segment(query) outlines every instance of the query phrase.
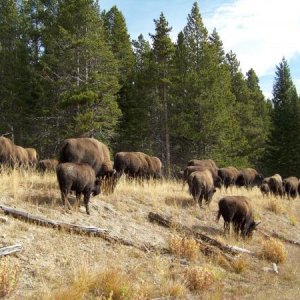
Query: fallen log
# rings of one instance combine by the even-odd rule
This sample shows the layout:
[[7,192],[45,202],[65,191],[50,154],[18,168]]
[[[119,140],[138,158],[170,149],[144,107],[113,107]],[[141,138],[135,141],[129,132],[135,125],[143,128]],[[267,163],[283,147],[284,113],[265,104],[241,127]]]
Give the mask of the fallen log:
[[149,212],[148,217],[152,223],[154,221],[163,226],[176,229],[176,230],[195,237],[197,239],[209,245],[216,247],[222,251],[230,254],[231,255],[236,255],[241,253],[245,253],[249,254],[254,255],[254,253],[246,249],[241,248],[233,246],[226,245],[204,234],[197,232],[193,230],[188,227],[176,222],[172,221],[171,218],[163,216],[157,213]]
[[4,256],[9,255],[14,253],[19,252],[22,250],[22,245],[20,244],[16,244],[14,245],[1,248],[0,249],[0,256]]
[[288,239],[285,237],[281,235],[280,235],[273,230],[271,233],[267,233],[267,232],[260,229],[260,230],[257,231],[260,233],[265,237],[269,239],[273,237],[274,238],[276,238],[285,242],[288,243],[292,244],[296,246],[300,246],[300,242],[298,241],[296,241]]
[[0,207],[4,212],[5,214],[10,215],[16,218],[38,225],[43,226],[65,231],[70,233],[91,235],[92,236],[99,237],[112,243],[119,243],[123,245],[130,246],[136,248],[145,252],[152,251],[157,251],[161,253],[167,253],[169,249],[160,249],[152,245],[138,245],[131,241],[118,236],[112,235],[107,229],[103,229],[95,227],[88,227],[56,221],[33,215],[27,212],[19,210],[2,205]]

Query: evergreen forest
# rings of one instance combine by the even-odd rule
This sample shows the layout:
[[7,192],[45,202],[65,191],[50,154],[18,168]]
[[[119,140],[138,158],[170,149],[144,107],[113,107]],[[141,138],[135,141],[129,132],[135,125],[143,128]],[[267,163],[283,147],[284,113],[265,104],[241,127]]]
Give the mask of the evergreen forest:
[[116,6],[107,11],[101,9],[101,1],[84,0],[0,0],[0,133],[22,146],[36,148],[41,158],[53,157],[57,154],[62,140],[71,137],[94,137],[107,144],[113,153],[120,151],[140,151],[157,156],[163,161],[165,176],[174,174],[192,158],[213,158],[219,166],[252,167],[259,169],[265,175],[279,173],[284,177],[291,175],[300,176],[300,99],[292,79],[287,60],[283,57],[275,68],[272,99],[264,99],[254,68],[242,73],[239,61],[233,49],[227,54],[223,47],[222,38],[215,29],[209,33],[203,22],[198,4],[194,3],[187,17],[185,26],[178,35],[176,42],[171,39],[172,26],[161,12],[154,21],[155,31],[146,36],[140,35],[134,41],[130,38],[124,16]]

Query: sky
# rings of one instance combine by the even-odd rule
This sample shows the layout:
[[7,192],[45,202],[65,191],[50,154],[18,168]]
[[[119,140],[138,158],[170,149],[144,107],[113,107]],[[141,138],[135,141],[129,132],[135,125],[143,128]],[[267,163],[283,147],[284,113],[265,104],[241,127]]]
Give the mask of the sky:
[[[300,0],[198,0],[201,15],[205,26],[210,34],[215,27],[219,34],[226,52],[231,50],[237,55],[243,75],[252,67],[259,78],[261,88],[266,98],[272,98],[272,93],[276,67],[281,61],[284,56],[289,65],[293,82],[296,86],[298,94],[300,94]],[[109,10],[114,4],[123,13],[131,39],[136,39],[141,33],[145,38],[149,38],[149,33],[155,33],[154,19],[159,19],[160,13],[163,12],[169,24],[172,28],[171,37],[175,43],[178,33],[187,25],[187,17],[195,0],[100,0],[100,10]]]

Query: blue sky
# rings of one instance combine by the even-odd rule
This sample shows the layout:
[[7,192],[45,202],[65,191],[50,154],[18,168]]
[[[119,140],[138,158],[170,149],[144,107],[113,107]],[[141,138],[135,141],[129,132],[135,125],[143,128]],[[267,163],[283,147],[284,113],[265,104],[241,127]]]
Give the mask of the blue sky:
[[[237,56],[244,74],[252,67],[259,77],[261,89],[266,97],[271,97],[275,73],[275,68],[280,62],[284,55],[289,64],[293,81],[297,88],[298,94],[300,93],[300,0],[198,0],[200,12],[206,27],[210,34],[215,27],[224,43],[225,52],[232,50]],[[147,39],[150,33],[154,33],[155,29],[153,19],[158,19],[161,12],[163,12],[172,29],[171,37],[175,41],[179,31],[183,29],[187,22],[187,17],[191,10],[194,0],[100,0],[100,9],[108,10],[115,4],[124,15],[131,39],[136,39],[141,32]]]

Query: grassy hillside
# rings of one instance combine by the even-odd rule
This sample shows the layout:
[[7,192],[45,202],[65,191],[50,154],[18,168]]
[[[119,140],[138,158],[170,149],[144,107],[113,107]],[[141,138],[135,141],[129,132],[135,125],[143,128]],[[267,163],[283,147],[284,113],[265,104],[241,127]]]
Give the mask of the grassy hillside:
[[[100,238],[73,234],[25,222],[0,213],[0,247],[21,243],[23,247],[23,252],[0,259],[0,297],[4,295],[10,299],[148,299],[168,297],[163,299],[241,299],[253,297],[260,299],[296,299],[300,294],[300,247],[274,240],[266,240],[260,232],[255,232],[253,239],[245,241],[223,236],[223,220],[215,222],[218,200],[226,194],[247,196],[252,199],[256,219],[262,221],[260,229],[269,232],[273,230],[288,239],[300,241],[300,202],[298,198],[292,201],[262,196],[258,188],[251,191],[234,188],[228,191],[222,190],[215,193],[211,206],[200,210],[199,206],[195,205],[187,191],[187,187],[177,182],[167,181],[142,185],[120,181],[113,195],[100,195],[90,200],[91,216],[86,215],[83,204],[79,211],[65,212],[61,206],[60,195],[55,174],[42,175],[34,172],[21,172],[13,171],[0,173],[0,204],[9,206],[51,219],[87,226],[93,226],[109,230],[111,234],[127,239],[140,246],[154,245],[158,248],[168,248],[172,254],[163,254],[151,251],[144,251],[131,247],[109,242]],[[256,256],[244,254],[230,262],[220,255],[205,256],[193,238],[184,236],[173,229],[164,228],[148,220],[149,211],[161,213],[195,230],[206,234],[224,243],[241,247],[255,252]],[[263,271],[263,267],[271,267],[274,261],[278,262],[279,273]]]

